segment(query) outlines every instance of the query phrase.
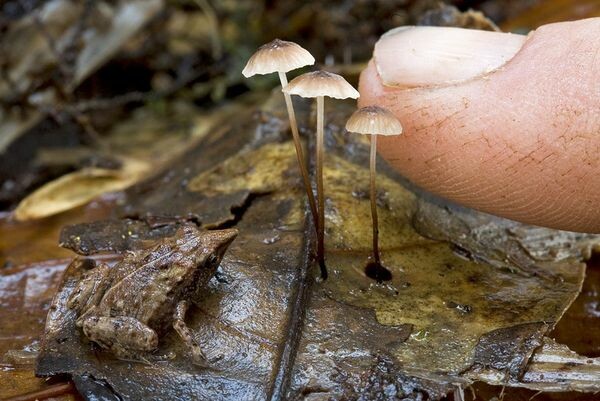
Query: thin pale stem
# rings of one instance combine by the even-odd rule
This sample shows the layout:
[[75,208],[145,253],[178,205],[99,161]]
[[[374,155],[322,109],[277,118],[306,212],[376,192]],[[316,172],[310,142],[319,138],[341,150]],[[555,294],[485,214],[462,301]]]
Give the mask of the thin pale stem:
[[376,159],[377,139],[377,135],[371,135],[370,162],[370,197],[372,220],[373,238],[373,254],[374,262],[380,265],[380,257],[378,239],[379,232],[378,227],[377,202],[376,201]]
[[316,151],[317,183],[318,217],[317,254],[322,278],[327,279],[327,272],[325,264],[324,233],[324,204],[323,181],[324,135],[324,97],[320,95],[317,99],[317,138]]
[[[300,139],[298,127],[291,97],[289,94],[284,92],[284,96],[291,128],[294,143],[299,166],[302,174],[303,181],[315,227],[318,233],[318,212],[307,169]],[[283,89],[287,84],[287,78],[285,72],[279,72],[279,77]]]

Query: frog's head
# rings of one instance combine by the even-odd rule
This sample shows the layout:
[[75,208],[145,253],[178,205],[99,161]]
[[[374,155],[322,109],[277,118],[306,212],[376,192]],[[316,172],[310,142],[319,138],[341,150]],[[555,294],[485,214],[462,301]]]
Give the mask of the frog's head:
[[210,230],[202,233],[200,240],[200,249],[202,249],[202,253],[212,255],[212,262],[218,265],[229,246],[238,235],[238,229],[224,229],[222,230]]
[[229,246],[238,235],[238,230],[234,229],[212,230],[202,230],[191,224],[180,228],[178,244],[180,249],[185,254],[194,255],[194,266],[200,267],[204,270],[212,271],[216,270]]

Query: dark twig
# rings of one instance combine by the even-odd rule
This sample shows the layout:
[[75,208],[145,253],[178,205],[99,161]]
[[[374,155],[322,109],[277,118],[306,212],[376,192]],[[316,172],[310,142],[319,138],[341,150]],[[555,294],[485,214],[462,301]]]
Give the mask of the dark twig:
[[9,59],[3,46],[0,43],[0,78],[6,83],[12,93],[19,93],[18,87],[16,83],[10,76],[8,69],[8,61]]
[[45,399],[58,397],[62,395],[73,394],[75,390],[73,384],[69,382],[70,383],[63,383],[52,385],[44,389],[11,397],[3,401],[28,401],[41,400]]
[[[32,12],[33,21],[35,25],[39,31],[46,41],[50,51],[56,60],[57,65],[62,76],[68,76],[68,67],[64,64],[62,59],[62,55],[58,49],[56,42],[54,38],[47,29],[45,23],[41,19],[38,13]],[[22,5],[24,0],[21,0]]]
[[62,58],[67,69],[68,69],[68,73],[67,77],[69,82],[72,82],[74,75],[74,68],[79,51],[80,41],[82,37],[83,33],[87,26],[87,23],[95,6],[96,0],[85,0],[82,12],[78,20],[74,30],[62,52]]
[[159,98],[160,94],[157,92],[129,92],[122,95],[118,95],[110,98],[97,98],[80,101],[63,106],[63,110],[69,113],[84,113],[90,111],[95,111],[113,108],[115,107],[124,106],[130,103],[139,102],[147,102]]
[[214,60],[220,60],[222,56],[223,52],[219,29],[219,24],[218,19],[216,13],[214,9],[211,5],[208,0],[195,0],[196,3],[201,10],[202,10],[209,21],[211,34],[210,33],[211,38],[212,56]]

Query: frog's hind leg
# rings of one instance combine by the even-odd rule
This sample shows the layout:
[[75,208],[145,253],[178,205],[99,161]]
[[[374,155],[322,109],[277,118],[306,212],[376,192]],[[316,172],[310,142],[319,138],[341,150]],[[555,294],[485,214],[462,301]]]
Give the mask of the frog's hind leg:
[[185,323],[185,315],[189,307],[189,303],[186,301],[182,301],[178,303],[174,315],[173,326],[177,333],[189,348],[192,355],[193,363],[204,367],[208,366],[208,361],[201,349],[201,348],[194,338],[191,331]]
[[148,326],[134,318],[125,316],[110,317],[106,316],[90,316],[83,320],[82,327],[85,334],[90,340],[95,342],[104,348],[109,349],[115,353],[119,358],[126,359],[138,356],[143,352],[150,352],[155,350],[158,346],[158,337],[156,332]]

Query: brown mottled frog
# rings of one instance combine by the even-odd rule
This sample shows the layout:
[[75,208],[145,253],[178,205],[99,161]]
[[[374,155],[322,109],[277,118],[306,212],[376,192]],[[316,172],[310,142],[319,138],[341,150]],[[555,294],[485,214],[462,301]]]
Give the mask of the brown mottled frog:
[[145,359],[144,355],[157,349],[159,337],[173,327],[191,351],[194,363],[204,366],[208,363],[201,349],[184,321],[185,314],[191,301],[195,299],[214,275],[227,248],[237,235],[237,229],[202,231],[193,225],[185,225],[179,229],[173,237],[162,240],[153,247],[140,251],[128,252],[122,260],[112,268],[105,264],[101,264],[87,272],[76,286],[66,305],[78,313],[77,325],[90,340],[115,353],[118,357],[128,359]]

